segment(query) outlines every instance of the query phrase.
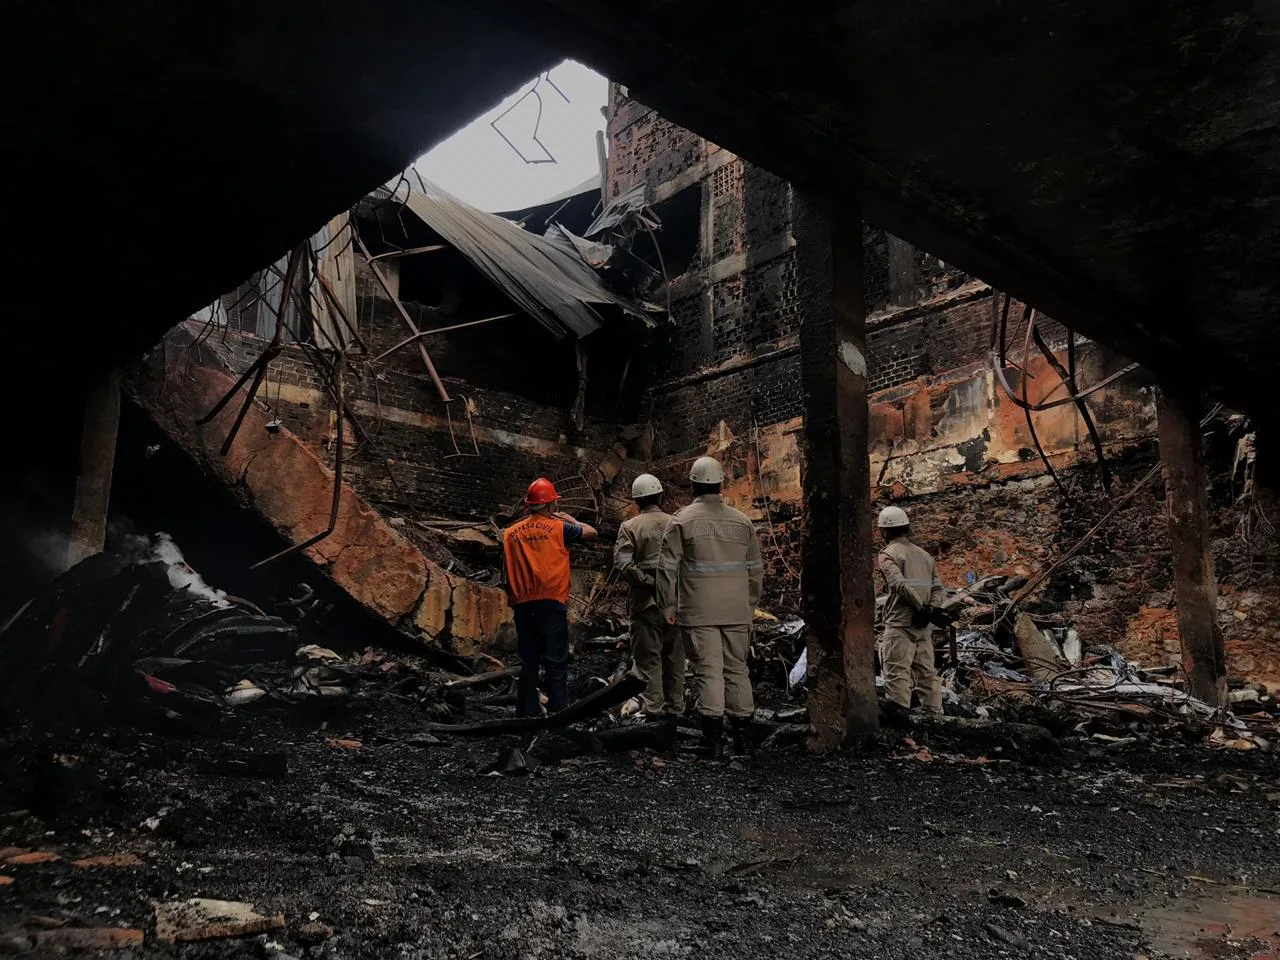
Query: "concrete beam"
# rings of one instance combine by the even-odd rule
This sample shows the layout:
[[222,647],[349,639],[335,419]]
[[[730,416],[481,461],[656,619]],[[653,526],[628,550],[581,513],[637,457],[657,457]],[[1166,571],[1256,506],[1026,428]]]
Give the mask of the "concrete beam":
[[66,565],[68,569],[90,556],[98,554],[104,549],[120,414],[120,373],[114,367],[91,385],[86,398],[79,460]]
[[856,200],[848,196],[832,199],[796,190],[795,229],[802,313],[800,343],[805,412],[802,483],[807,514],[802,549],[804,576],[803,606],[808,633],[810,751],[826,752],[839,747],[848,735],[865,736],[877,730],[878,716],[874,678],[874,593],[872,579],[873,554],[869,459],[865,313],[862,283],[862,225]]
[[1176,603],[1184,665],[1189,678],[1191,694],[1213,705],[1226,703],[1226,673],[1223,635],[1217,617],[1217,587],[1208,525],[1207,480],[1200,424],[1202,402],[1197,394],[1178,387],[1157,391],[1157,416],[1161,457],[1164,470],[1168,532],[1172,555]]

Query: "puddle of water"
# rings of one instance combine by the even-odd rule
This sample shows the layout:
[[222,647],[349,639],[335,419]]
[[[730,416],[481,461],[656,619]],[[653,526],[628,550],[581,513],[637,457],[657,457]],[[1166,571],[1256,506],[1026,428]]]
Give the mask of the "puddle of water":
[[1280,960],[1280,898],[1261,895],[1227,894],[1216,896],[1201,894],[1145,909],[1137,917],[1155,949],[1177,960],[1213,960],[1241,955],[1237,944],[1241,941],[1253,941],[1265,945],[1248,954],[1250,960]]

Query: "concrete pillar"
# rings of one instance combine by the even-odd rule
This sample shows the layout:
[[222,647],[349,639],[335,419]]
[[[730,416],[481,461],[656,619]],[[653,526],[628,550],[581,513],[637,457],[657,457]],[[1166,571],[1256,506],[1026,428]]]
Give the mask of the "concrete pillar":
[[1207,484],[1201,428],[1202,404],[1195,392],[1169,389],[1157,391],[1158,434],[1166,489],[1165,497],[1183,661],[1189,678],[1191,694],[1216,706],[1226,703],[1226,669],[1223,637],[1217,616],[1218,593],[1208,527]]
[[891,306],[908,307],[913,306],[922,300],[916,247],[891,234],[886,235],[887,263],[890,289],[889,302]]
[[866,345],[862,267],[862,227],[858,204],[849,196],[834,198],[796,191],[794,223],[801,308],[800,341],[805,423],[803,438],[803,486],[806,514],[802,547],[804,616],[806,621],[809,676],[809,750],[824,752],[838,748],[848,736],[867,736],[878,728],[878,710],[874,680],[874,588],[872,578],[874,550],[869,467]]
[[90,387],[85,404],[79,462],[72,515],[72,523],[68,546],[67,565],[68,569],[87,557],[101,552],[104,547],[120,412],[120,376],[118,370],[113,369]]

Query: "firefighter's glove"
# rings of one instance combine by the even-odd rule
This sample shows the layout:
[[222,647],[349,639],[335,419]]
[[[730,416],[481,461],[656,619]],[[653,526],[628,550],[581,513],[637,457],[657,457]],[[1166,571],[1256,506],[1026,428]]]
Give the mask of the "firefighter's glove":
[[931,607],[931,623],[936,626],[944,629],[948,628],[955,622],[956,616],[954,612],[940,607]]
[[911,621],[913,628],[921,628],[926,626],[933,622],[934,612],[934,608],[928,605],[926,605],[921,608],[912,612]]

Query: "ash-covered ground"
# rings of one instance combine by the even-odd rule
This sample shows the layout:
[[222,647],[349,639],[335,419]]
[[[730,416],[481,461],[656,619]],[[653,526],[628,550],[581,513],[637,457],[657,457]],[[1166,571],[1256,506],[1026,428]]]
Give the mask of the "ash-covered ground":
[[[269,704],[244,712],[241,734],[229,740],[169,737],[123,729],[57,739],[14,733],[0,745],[0,847],[54,852],[62,859],[0,867],[0,955],[52,955],[54,947],[33,947],[36,932],[111,925],[141,930],[145,941],[110,953],[116,957],[479,958],[576,957],[995,958],[1032,957],[1119,960],[1142,957],[1267,958],[1280,952],[1280,771],[1271,757],[1166,742],[1050,744],[926,727],[887,733],[868,747],[819,760],[792,745],[727,764],[647,752],[578,756],[518,777],[485,774],[503,748],[528,743],[514,736],[469,740],[423,737],[423,707],[406,698],[372,697],[323,721]],[[155,942],[153,904],[194,897],[247,901],[263,914],[284,914],[286,927],[260,936],[167,946]],[[79,857],[130,853],[135,865],[76,867]],[[548,734],[534,751],[557,753],[559,735]]]

